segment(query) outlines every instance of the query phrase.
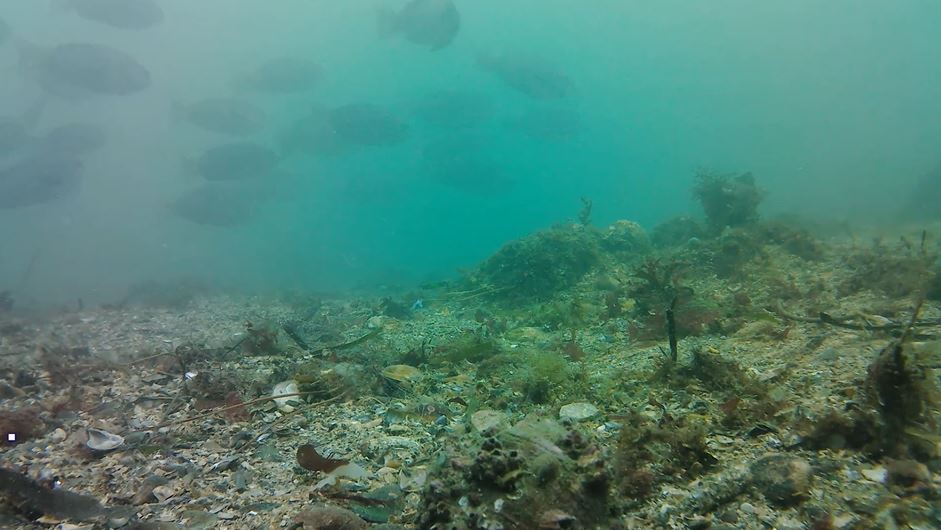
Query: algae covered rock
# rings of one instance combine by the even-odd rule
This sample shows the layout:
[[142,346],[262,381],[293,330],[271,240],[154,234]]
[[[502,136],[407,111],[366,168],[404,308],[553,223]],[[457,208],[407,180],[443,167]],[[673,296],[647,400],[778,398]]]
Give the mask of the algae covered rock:
[[560,408],[559,415],[560,419],[566,419],[574,421],[581,421],[589,419],[598,415],[599,411],[597,407],[589,403],[583,402],[577,402],[565,405]]
[[447,458],[438,459],[442,463],[432,470],[427,487],[423,492],[417,527],[421,529],[460,528],[502,528],[505,521],[515,521],[515,528],[593,528],[610,527],[611,503],[616,501],[608,496],[610,478],[605,451],[587,434],[562,427],[557,421],[532,416],[508,428],[487,432],[477,437],[454,438],[445,449]]
[[757,222],[759,218],[757,208],[763,198],[763,192],[756,186],[754,176],[749,172],[736,176],[715,174],[707,172],[700,172],[696,177],[696,184],[694,188],[694,194],[701,204],[711,229],[715,233],[720,233],[727,227],[738,227],[751,225]]
[[610,252],[618,253],[641,254],[649,252],[651,248],[651,244],[646,232],[638,223],[627,220],[618,220],[605,229],[602,236],[602,245],[604,249]]
[[547,300],[559,292],[574,285],[601,262],[600,239],[598,232],[578,225],[556,227],[508,243],[482,264],[475,275],[479,282],[492,288],[494,298],[510,301]]
[[808,497],[813,473],[811,465],[805,459],[783,455],[772,455],[763,458],[752,464],[751,469],[753,483],[768,501],[780,506],[790,506],[798,504]]
[[697,221],[691,217],[687,216],[677,216],[669,219],[654,227],[652,231],[651,239],[654,246],[663,248],[683,245],[703,237],[705,232]]

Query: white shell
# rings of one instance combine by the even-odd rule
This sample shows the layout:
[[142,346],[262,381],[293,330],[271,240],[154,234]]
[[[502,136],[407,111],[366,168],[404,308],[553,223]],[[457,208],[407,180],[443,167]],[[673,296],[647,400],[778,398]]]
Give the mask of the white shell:
[[124,444],[124,438],[120,436],[102,430],[91,428],[86,429],[88,437],[86,444],[88,448],[98,451],[110,451]]
[[292,412],[294,409],[288,402],[297,400],[297,396],[283,397],[280,398],[276,397],[289,394],[295,394],[299,392],[299,390],[297,382],[293,380],[288,380],[276,384],[272,391],[272,395],[279,410],[286,413]]

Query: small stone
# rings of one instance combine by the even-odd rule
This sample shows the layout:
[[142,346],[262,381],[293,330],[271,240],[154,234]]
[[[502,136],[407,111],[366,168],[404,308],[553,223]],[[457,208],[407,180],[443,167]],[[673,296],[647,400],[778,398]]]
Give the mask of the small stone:
[[560,408],[559,415],[561,420],[569,419],[575,421],[581,421],[586,420],[598,415],[599,411],[597,407],[589,403],[583,402],[578,402],[565,405]]
[[152,491],[152,495],[156,498],[158,502],[163,502],[168,499],[176,495],[177,491],[175,488],[168,485],[155,486]]
[[781,516],[776,519],[774,523],[774,528],[777,530],[804,530],[805,528],[804,524],[800,521],[788,516]]
[[806,460],[785,455],[773,455],[757,460],[751,467],[752,480],[755,485],[768,501],[780,506],[792,506],[798,504],[808,497],[812,475],[812,468]]
[[757,512],[755,506],[748,502],[744,502],[740,504],[739,509],[744,513],[749,514],[753,514]]
[[503,412],[491,409],[481,409],[472,414],[471,419],[471,424],[477,431],[482,432],[498,428],[507,424],[507,416]]
[[68,436],[66,432],[60,428],[56,428],[51,435],[51,441],[57,443],[64,441]]
[[368,318],[366,322],[366,328],[373,330],[382,328],[384,324],[384,317],[379,315]]
[[875,468],[861,470],[860,474],[866,479],[873,482],[880,483],[885,483],[887,479],[888,475],[888,471],[883,467],[880,466]]

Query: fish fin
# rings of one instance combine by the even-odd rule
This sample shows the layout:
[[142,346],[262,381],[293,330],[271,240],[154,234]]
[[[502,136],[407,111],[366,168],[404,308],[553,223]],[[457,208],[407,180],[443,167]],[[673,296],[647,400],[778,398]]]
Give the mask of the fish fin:
[[16,48],[18,56],[18,67],[21,73],[30,77],[34,76],[41,67],[48,54],[48,49],[19,37],[14,37],[14,44]]
[[183,156],[181,159],[181,166],[184,173],[188,177],[196,177],[200,176],[198,165],[198,161],[196,157],[190,156]]
[[475,61],[476,65],[483,70],[488,71],[492,71],[496,69],[498,61],[498,56],[492,53],[481,52],[477,54]]
[[20,122],[29,129],[35,129],[42,117],[48,101],[48,96],[44,93],[20,115]]
[[175,124],[186,121],[188,112],[187,109],[187,105],[177,100],[173,100],[170,105],[169,116],[171,124]]
[[377,11],[377,23],[378,33],[381,38],[388,38],[394,35],[398,30],[397,14],[392,10],[386,7],[380,7]]
[[51,0],[50,4],[50,10],[54,12],[63,12],[70,11],[74,10],[74,0]]

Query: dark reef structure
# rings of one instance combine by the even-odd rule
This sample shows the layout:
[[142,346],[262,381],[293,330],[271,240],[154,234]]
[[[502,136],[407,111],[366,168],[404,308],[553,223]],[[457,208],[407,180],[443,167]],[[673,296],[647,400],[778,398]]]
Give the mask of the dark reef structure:
[[709,227],[714,234],[720,233],[727,227],[739,227],[755,224],[759,218],[757,208],[763,198],[763,192],[756,186],[754,177],[749,171],[736,177],[711,173],[706,171],[700,171],[696,176],[696,183],[694,189],[694,194],[700,202],[704,210]]
[[494,300],[512,302],[545,300],[574,285],[601,261],[598,232],[578,225],[557,227],[508,243],[482,264],[473,279],[492,288]]

